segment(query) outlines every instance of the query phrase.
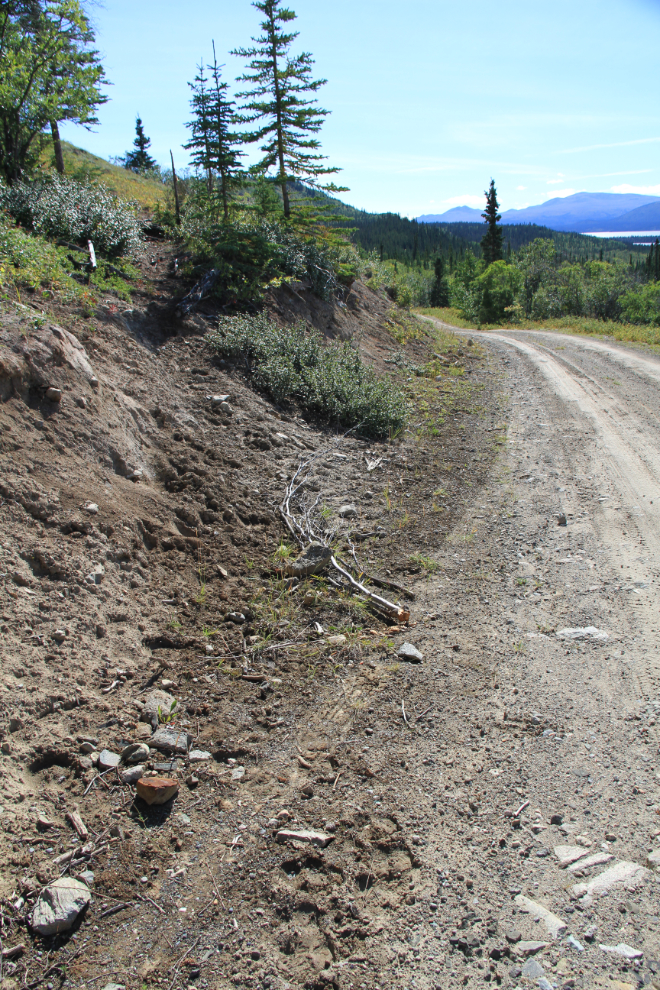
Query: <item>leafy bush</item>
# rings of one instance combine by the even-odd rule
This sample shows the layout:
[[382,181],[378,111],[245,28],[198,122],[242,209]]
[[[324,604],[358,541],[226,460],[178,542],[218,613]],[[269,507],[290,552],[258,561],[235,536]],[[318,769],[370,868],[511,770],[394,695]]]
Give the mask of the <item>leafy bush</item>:
[[379,379],[371,368],[364,365],[358,353],[348,342],[323,346],[319,333],[308,331],[304,322],[283,328],[276,325],[264,313],[253,316],[226,317],[219,321],[218,330],[207,335],[211,346],[223,356],[245,361],[248,365],[254,384],[278,402],[294,400],[307,412],[340,427],[360,426],[361,433],[376,437],[381,437],[400,430],[405,421],[406,409],[404,397],[389,379]]
[[621,299],[622,320],[634,324],[648,324],[660,326],[660,282],[652,282],[643,286],[637,291],[630,291],[624,294]]
[[485,323],[491,323],[501,321],[505,318],[507,309],[512,307],[521,283],[520,273],[513,266],[508,265],[503,259],[490,264],[486,270],[475,280],[477,290],[479,294],[479,321]]
[[140,223],[135,205],[127,203],[113,196],[103,187],[60,176],[50,176],[30,182],[17,182],[13,186],[0,189],[0,206],[21,225],[44,236],[80,243],[92,240],[97,250],[110,255],[121,254],[138,248],[141,238]]

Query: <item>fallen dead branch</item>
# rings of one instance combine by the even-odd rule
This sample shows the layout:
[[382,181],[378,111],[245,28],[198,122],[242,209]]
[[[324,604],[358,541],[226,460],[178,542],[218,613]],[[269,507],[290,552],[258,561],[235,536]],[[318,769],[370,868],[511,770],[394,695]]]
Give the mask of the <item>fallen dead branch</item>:
[[[358,591],[369,600],[375,609],[400,623],[406,623],[410,617],[409,611],[370,590],[363,581],[368,580],[380,587],[393,587],[410,599],[414,599],[413,593],[383,579],[374,578],[366,573],[357,560],[355,548],[351,543],[351,552],[355,566],[336,556],[330,549],[336,532],[326,527],[325,522],[317,511],[321,497],[320,492],[310,505],[305,499],[304,492],[311,467],[318,458],[328,456],[329,448],[317,451],[310,457],[300,463],[286,487],[284,497],[280,507],[281,518],[296,543],[303,549],[315,544],[328,551],[330,566],[342,576],[352,590]],[[330,450],[336,448],[348,433],[333,443]]]

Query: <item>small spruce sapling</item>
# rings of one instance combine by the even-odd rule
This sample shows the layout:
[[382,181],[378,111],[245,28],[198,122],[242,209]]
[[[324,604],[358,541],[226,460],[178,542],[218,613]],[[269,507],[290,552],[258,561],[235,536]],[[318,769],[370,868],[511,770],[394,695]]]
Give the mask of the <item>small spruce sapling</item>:
[[150,171],[154,169],[157,163],[148,153],[148,149],[151,145],[151,141],[145,134],[142,120],[139,115],[136,118],[136,136],[133,143],[133,149],[129,151],[123,156],[122,163],[124,168],[139,173]]

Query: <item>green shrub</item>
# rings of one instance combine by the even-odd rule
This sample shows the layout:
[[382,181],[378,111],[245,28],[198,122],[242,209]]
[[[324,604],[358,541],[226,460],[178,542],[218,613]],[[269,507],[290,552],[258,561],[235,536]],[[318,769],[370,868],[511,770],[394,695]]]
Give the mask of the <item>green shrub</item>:
[[651,282],[642,286],[636,291],[630,291],[624,294],[620,301],[623,321],[633,324],[643,324],[660,325],[660,282]]
[[508,309],[513,306],[516,295],[520,288],[522,280],[518,270],[504,261],[500,260],[490,264],[484,273],[476,278],[475,283],[479,296],[479,320],[483,323],[492,323],[504,320]]
[[283,328],[276,325],[264,314],[221,318],[217,330],[207,335],[211,346],[223,356],[244,361],[248,367],[255,386],[267,393],[278,403],[294,400],[308,413],[342,428],[358,426],[363,434],[380,438],[399,431],[405,422],[406,407],[403,395],[387,378],[379,379],[371,368],[365,365],[357,352],[348,342],[324,346],[318,333],[309,331],[303,323]]
[[110,255],[118,255],[138,248],[141,238],[141,227],[136,206],[117,199],[103,187],[61,176],[49,176],[30,182],[17,182],[13,186],[0,189],[0,207],[27,229],[51,238],[60,238],[71,242],[84,244],[89,238],[98,251]]

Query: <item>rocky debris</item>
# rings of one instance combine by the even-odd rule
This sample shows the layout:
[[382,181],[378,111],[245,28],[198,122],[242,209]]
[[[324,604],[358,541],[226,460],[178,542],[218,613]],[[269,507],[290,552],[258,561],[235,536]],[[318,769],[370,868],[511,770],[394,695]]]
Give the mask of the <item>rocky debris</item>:
[[650,853],[647,857],[647,866],[652,869],[656,869],[660,868],[660,848]]
[[343,505],[339,508],[338,513],[339,517],[343,519],[350,518],[355,518],[358,514],[358,510],[355,504],[350,503]]
[[162,805],[173,799],[179,793],[179,784],[177,780],[169,778],[150,777],[137,780],[136,787],[137,794],[149,805]]
[[397,656],[403,660],[413,663],[421,663],[423,660],[423,654],[412,644],[408,642],[404,642],[397,651]]
[[285,563],[282,568],[283,573],[287,575],[299,578],[319,573],[329,565],[332,555],[332,549],[317,543],[311,543],[295,561]]
[[534,920],[538,919],[542,922],[548,934],[555,938],[568,928],[567,924],[542,905],[523,895],[519,894],[513,899],[521,912],[530,914]]
[[65,876],[55,881],[44,889],[37,900],[30,919],[32,929],[42,936],[51,936],[71,929],[78,917],[91,901],[91,894],[87,885],[75,879]]
[[327,644],[335,647],[344,645],[347,641],[347,637],[342,634],[335,634],[327,637],[326,640]]
[[558,639],[567,640],[582,640],[605,641],[609,639],[608,633],[593,626],[588,627],[564,628],[557,631],[555,635]]
[[294,842],[308,843],[323,848],[327,847],[333,840],[335,836],[329,833],[319,831],[282,829],[278,831],[276,837],[279,842],[293,841]]
[[186,754],[192,741],[192,737],[184,730],[167,725],[160,725],[152,736],[150,741],[151,747],[167,753],[177,753]]

